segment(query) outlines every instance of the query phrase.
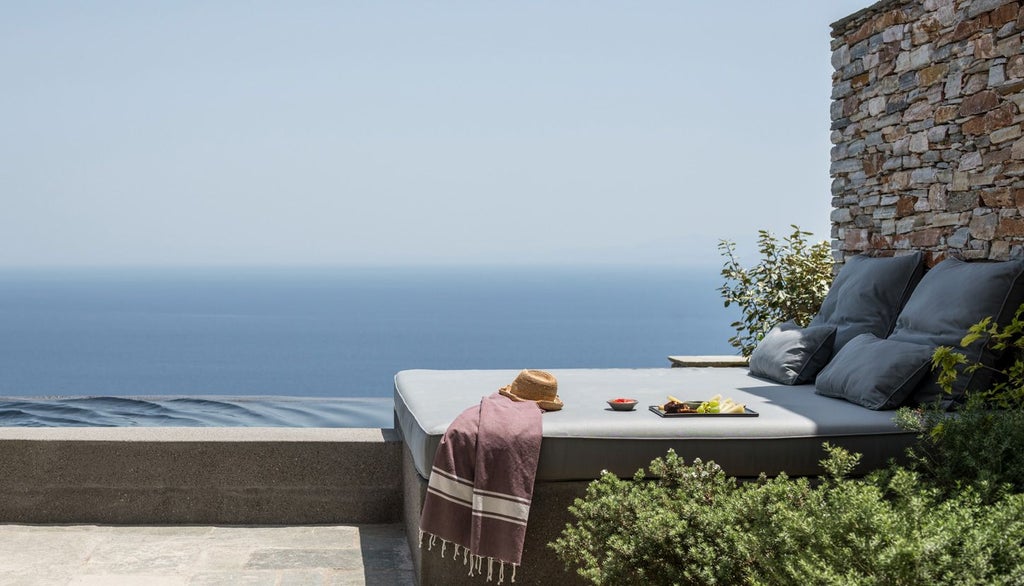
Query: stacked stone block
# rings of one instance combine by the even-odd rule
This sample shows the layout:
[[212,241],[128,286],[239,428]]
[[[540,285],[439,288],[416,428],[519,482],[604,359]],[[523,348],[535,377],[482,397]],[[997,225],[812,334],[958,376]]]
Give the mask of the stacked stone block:
[[925,250],[930,265],[951,254],[967,259],[1005,259],[1024,255],[1024,62],[1024,13],[1018,0],[883,0],[832,25],[833,100],[832,105],[832,225],[833,255],[840,264],[847,256],[866,251],[889,255]]

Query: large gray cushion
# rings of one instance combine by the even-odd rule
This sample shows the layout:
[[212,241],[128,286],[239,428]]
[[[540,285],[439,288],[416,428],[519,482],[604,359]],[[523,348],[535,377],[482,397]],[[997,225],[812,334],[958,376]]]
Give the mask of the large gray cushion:
[[817,315],[810,321],[809,326],[833,326],[837,328],[833,352],[837,352],[848,342],[861,333],[870,333],[883,339],[891,332],[900,311],[924,273],[923,255],[919,252],[903,256],[876,258],[860,255],[848,258],[833,283]]
[[[952,257],[936,265],[924,277],[900,314],[890,339],[936,347],[941,345],[959,348],[960,342],[970,326],[990,316],[999,324],[1005,324],[1024,300],[1024,261],[988,262],[966,262]],[[943,397],[947,402],[958,401],[966,390],[980,388],[990,381],[982,370],[972,375],[961,375],[955,383],[952,397],[944,397],[937,383],[937,373],[931,373],[912,396],[915,403],[931,403]],[[986,339],[980,339],[964,351],[969,360],[992,365],[997,357],[985,347]]]
[[787,385],[811,383],[819,371],[827,364],[832,352],[836,331],[835,326],[821,326],[802,328],[793,321],[787,321],[772,328],[758,344],[751,356],[749,363],[750,373]]
[[[652,368],[648,369],[589,369],[549,370],[557,377],[564,410],[543,414],[543,440],[537,474],[538,481],[581,480],[596,479],[603,469],[627,478],[672,448],[688,461],[698,457],[719,463],[728,474],[749,477],[765,472],[773,476],[782,471],[798,476],[821,474],[819,463],[824,457],[821,444],[828,441],[863,454],[863,469],[882,466],[892,457],[899,457],[915,437],[894,425],[891,413],[871,411],[850,403],[816,395],[812,385],[787,386],[751,377],[746,368]],[[519,369],[459,371],[413,370],[399,372],[395,378],[395,420],[418,474],[426,479],[440,438],[455,416],[514,379]],[[664,403],[669,394],[684,400],[708,398],[718,392],[759,412],[759,417],[662,418],[647,410],[647,406]],[[613,412],[604,401],[620,396],[639,399],[638,409],[632,412]]]
[[815,383],[817,394],[843,399],[873,410],[894,409],[902,405],[929,370],[933,347],[888,339],[880,339],[872,334],[861,334],[848,343],[819,374]]

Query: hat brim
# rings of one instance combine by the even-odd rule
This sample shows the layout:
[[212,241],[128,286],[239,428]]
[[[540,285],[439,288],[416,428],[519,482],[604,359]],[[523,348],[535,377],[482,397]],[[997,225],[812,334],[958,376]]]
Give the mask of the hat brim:
[[518,402],[536,402],[544,411],[554,411],[561,410],[564,405],[557,394],[553,400],[531,400],[522,398],[515,395],[510,391],[510,385],[499,389],[500,394]]

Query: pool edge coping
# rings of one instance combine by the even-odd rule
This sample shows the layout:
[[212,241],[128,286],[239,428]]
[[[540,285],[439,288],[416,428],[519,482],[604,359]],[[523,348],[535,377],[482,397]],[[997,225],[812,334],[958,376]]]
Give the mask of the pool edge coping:
[[82,441],[135,442],[340,442],[352,443],[369,442],[401,442],[398,432],[392,428],[301,428],[279,427],[0,427],[0,441]]

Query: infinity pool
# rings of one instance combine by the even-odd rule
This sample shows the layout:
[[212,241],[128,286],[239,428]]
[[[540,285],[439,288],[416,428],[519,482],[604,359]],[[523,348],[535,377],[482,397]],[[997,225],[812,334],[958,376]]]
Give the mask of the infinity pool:
[[260,396],[236,397],[97,397],[48,397],[42,398],[0,397],[0,426],[71,427],[115,426],[170,427],[314,427],[393,428],[393,400],[389,398],[360,397],[352,398],[313,398]]

